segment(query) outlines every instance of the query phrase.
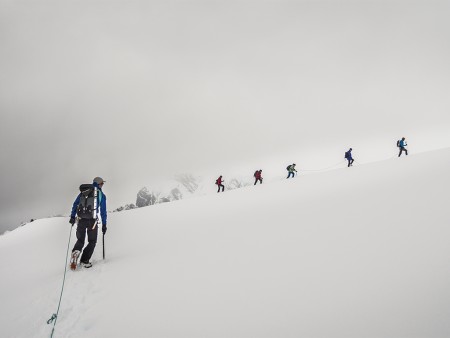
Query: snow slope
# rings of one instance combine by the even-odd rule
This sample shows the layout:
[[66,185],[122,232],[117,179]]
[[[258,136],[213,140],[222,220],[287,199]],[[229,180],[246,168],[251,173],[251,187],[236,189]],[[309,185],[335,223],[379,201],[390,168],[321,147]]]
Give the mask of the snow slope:
[[[94,267],[88,270],[69,271],[54,337],[450,337],[450,232],[448,208],[450,149],[406,157],[239,189],[220,194],[189,199],[110,215],[106,244],[106,261],[101,260],[101,239],[93,256]],[[0,237],[0,337],[45,337],[50,335],[52,327],[45,322],[56,310],[60,293],[70,228],[67,217],[36,221]],[[74,243],[73,233],[70,250]]]

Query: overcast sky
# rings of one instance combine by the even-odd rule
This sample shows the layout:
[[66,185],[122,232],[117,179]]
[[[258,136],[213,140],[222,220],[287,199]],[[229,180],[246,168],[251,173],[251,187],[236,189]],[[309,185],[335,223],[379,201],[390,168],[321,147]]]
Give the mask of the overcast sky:
[[68,214],[79,185],[101,175],[107,182],[105,187],[110,209],[135,201],[135,194],[142,186],[167,179],[178,173],[204,174],[216,178],[221,171],[248,170],[250,176],[257,167],[283,171],[289,162],[296,162],[299,167],[319,168],[338,162],[350,145],[361,163],[394,157],[396,139],[406,136],[412,153],[450,146],[450,19],[450,1],[165,1],[83,1],[0,1],[0,156],[1,160],[0,191],[0,232],[14,228],[22,221],[54,214]]

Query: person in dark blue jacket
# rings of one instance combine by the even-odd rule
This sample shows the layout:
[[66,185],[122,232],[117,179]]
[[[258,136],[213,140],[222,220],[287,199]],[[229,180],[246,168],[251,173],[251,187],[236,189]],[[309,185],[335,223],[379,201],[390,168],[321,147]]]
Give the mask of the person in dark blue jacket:
[[404,136],[398,143],[398,145],[400,149],[400,151],[398,156],[399,158],[404,151],[407,156],[408,154],[408,152],[406,148],[407,144]]
[[[105,182],[100,176],[93,179],[93,186],[97,188],[97,210],[93,213],[97,217],[87,218],[79,218],[76,234],[77,238],[77,241],[72,251],[72,259],[75,263],[71,268],[76,268],[76,262],[81,251],[82,251],[80,262],[83,266],[88,268],[92,266],[92,265],[89,261],[94,251],[97,241],[99,217],[98,217],[100,208],[100,212],[102,227],[102,231],[104,235],[107,230],[107,220],[106,197],[102,190],[102,188]],[[75,222],[75,218],[81,198],[81,192],[77,197],[73,204],[70,221],[69,222],[73,225]],[[86,234],[87,232],[88,244],[83,250]]]
[[352,159],[352,153],[351,155],[352,149],[351,147],[345,154],[345,158],[347,159],[348,163],[348,167],[352,166],[352,165],[354,161],[353,157]]

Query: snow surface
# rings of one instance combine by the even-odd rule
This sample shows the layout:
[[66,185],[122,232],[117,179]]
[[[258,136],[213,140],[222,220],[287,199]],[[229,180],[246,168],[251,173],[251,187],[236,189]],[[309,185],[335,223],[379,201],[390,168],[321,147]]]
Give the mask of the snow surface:
[[[342,169],[233,190],[222,194],[210,195],[123,212],[110,214],[106,243],[106,260],[102,260],[101,235],[93,259],[94,267],[73,272],[68,269],[64,294],[54,337],[450,337],[450,232],[448,208],[450,149],[437,151]],[[60,294],[70,227],[67,218],[53,218],[36,221],[0,237],[0,337],[50,337],[51,326],[45,323],[56,310]],[[75,243],[73,230],[70,250]]]

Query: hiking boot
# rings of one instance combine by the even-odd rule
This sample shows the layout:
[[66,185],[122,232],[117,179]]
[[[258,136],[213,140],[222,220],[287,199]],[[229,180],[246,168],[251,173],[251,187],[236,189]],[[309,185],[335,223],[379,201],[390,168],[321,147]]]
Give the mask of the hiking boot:
[[88,262],[81,262],[83,266],[83,267],[88,268],[92,267],[92,263]]
[[74,251],[73,251],[71,256],[70,265],[71,270],[76,270],[77,266],[77,261],[80,254],[80,251],[76,250]]

